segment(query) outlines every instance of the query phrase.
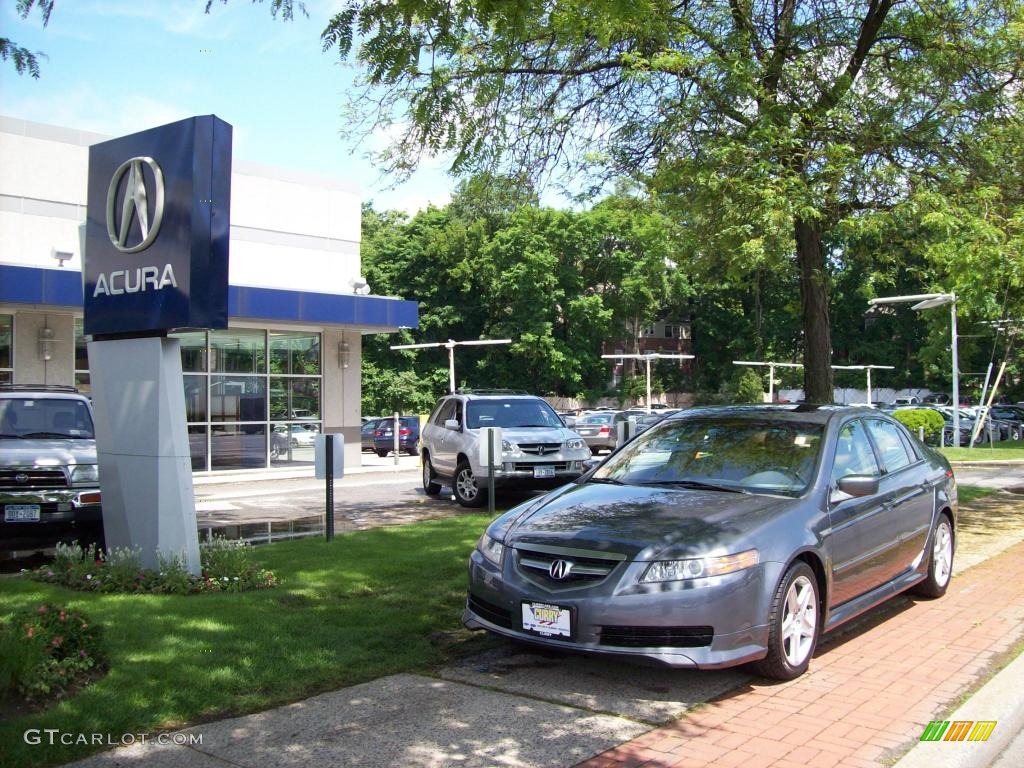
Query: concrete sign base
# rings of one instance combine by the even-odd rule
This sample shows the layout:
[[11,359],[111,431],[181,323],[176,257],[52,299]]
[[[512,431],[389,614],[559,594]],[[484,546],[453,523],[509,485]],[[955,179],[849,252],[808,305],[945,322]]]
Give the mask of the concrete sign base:
[[157,552],[166,557],[180,554],[192,575],[200,575],[199,550],[179,343],[178,339],[148,338],[95,341],[88,344],[106,547],[141,547],[143,567],[158,568]]

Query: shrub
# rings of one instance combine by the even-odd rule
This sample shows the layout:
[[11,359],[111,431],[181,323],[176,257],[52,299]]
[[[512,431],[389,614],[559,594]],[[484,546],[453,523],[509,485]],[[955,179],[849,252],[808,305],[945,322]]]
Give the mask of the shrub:
[[918,409],[907,409],[895,411],[892,416],[905,426],[914,436],[918,436],[920,427],[924,427],[925,438],[936,436],[941,433],[945,424],[943,416],[935,410],[924,408]]
[[100,629],[79,611],[47,604],[17,612],[8,625],[0,627],[0,693],[14,693],[29,702],[53,697],[60,698],[73,685],[84,682],[92,671],[104,664]]
[[736,403],[753,403],[760,404],[764,402],[764,392],[761,377],[752,368],[745,368],[741,374],[737,384],[736,395]]

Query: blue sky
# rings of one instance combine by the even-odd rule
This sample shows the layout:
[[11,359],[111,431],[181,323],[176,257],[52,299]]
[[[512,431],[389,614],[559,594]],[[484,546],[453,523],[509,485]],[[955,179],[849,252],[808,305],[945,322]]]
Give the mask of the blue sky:
[[339,61],[336,52],[321,53],[319,35],[329,19],[343,4],[343,0],[305,0],[309,18],[297,14],[292,22],[272,19],[268,3],[254,4],[247,0],[216,1],[209,14],[203,14],[204,0],[64,0],[56,3],[49,25],[44,29],[37,9],[24,22],[17,17],[13,0],[0,0],[1,34],[24,47],[45,53],[40,80],[17,75],[10,61],[0,66],[0,114],[119,136],[195,115],[212,113],[234,125],[234,157],[354,181],[376,207],[415,211],[431,203],[444,205],[454,185],[440,161],[430,161],[409,181],[395,188],[362,154],[384,136],[372,136],[360,147],[339,138],[343,94],[352,86],[355,70]]

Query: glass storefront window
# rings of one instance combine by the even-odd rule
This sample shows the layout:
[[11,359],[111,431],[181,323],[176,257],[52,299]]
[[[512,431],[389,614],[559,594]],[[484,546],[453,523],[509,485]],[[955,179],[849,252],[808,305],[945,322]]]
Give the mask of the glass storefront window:
[[270,376],[270,419],[305,420],[319,421],[321,417],[320,410],[320,390],[321,382],[319,378],[280,377]]
[[192,372],[199,373],[207,371],[207,346],[206,333],[202,331],[173,334],[180,342],[182,365],[183,372]]
[[211,469],[216,470],[257,468],[265,467],[267,463],[267,424],[224,425],[211,425]]
[[273,423],[270,435],[270,457],[272,466],[304,464],[314,464],[315,440],[318,430],[316,424],[294,423]]
[[266,378],[251,376],[210,376],[209,418],[212,422],[267,421]]
[[91,384],[87,351],[89,337],[84,334],[84,321],[80,318],[75,318],[74,323],[74,385],[81,392],[87,394],[91,393]]
[[229,329],[210,332],[211,368],[212,372],[221,373],[236,373],[259,374],[266,373],[266,339],[265,332],[261,330]]
[[0,314],[0,383],[10,383],[13,378],[13,315]]
[[207,468],[207,426],[189,425],[188,431],[191,459],[191,466],[193,471],[205,471]]
[[186,412],[186,421],[191,422],[204,422],[208,421],[207,394],[208,377],[203,375],[194,375],[187,374],[183,375]]
[[319,375],[321,371],[320,362],[320,335],[315,333],[301,332],[279,332],[271,331],[269,335],[270,351],[270,374]]

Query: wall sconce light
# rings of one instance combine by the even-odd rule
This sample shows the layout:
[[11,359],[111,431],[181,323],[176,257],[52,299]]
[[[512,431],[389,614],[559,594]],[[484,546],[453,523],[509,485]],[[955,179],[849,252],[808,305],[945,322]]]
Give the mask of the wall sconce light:
[[349,344],[345,340],[338,343],[338,357],[339,367],[343,369],[348,368],[351,355]]
[[45,326],[39,329],[38,338],[38,348],[40,358],[44,361],[48,361],[52,359],[55,344],[54,331],[47,326]]

